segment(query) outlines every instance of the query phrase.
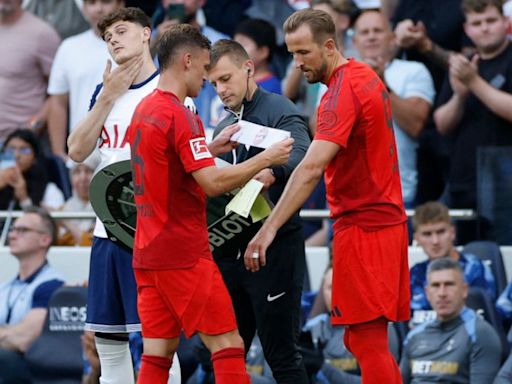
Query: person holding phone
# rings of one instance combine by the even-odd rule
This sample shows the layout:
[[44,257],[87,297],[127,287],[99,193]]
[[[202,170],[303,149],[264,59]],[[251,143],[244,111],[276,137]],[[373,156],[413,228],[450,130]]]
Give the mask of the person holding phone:
[[39,205],[54,209],[60,207],[64,202],[64,198],[63,194],[55,184],[49,181],[49,177],[46,170],[38,139],[32,131],[28,129],[17,129],[8,136],[5,142],[0,155],[0,209],[4,210],[9,209],[19,209],[34,205]]

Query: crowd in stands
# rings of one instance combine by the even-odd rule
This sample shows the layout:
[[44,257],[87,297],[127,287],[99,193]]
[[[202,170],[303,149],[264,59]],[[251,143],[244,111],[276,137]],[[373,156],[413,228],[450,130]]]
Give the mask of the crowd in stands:
[[[504,289],[498,286],[492,269],[477,255],[461,251],[455,246],[490,237],[492,222],[479,218],[473,223],[456,223],[450,218],[449,209],[478,209],[479,153],[486,148],[512,146],[512,99],[512,0],[155,0],[151,1],[93,0],[0,0],[0,45],[5,52],[0,57],[0,210],[26,210],[11,226],[8,236],[10,251],[20,262],[19,276],[0,287],[0,322],[0,377],[5,378],[26,368],[23,355],[41,332],[50,296],[64,281],[47,263],[46,254],[50,244],[91,246],[94,220],[62,220],[56,228],[45,210],[92,212],[88,187],[98,163],[94,154],[82,163],[75,163],[68,158],[66,139],[90,108],[92,96],[110,68],[108,50],[97,27],[99,19],[122,6],[139,6],[153,19],[152,53],[163,33],[175,23],[187,23],[196,27],[213,42],[230,37],[243,45],[254,64],[254,78],[258,86],[270,92],[281,94],[293,101],[309,123],[309,134],[313,138],[316,128],[315,110],[326,90],[325,85],[308,84],[285,50],[282,23],[295,10],[311,6],[329,13],[337,26],[338,43],[345,56],[366,62],[386,85],[390,98],[405,208],[416,209],[411,222],[411,239],[426,252],[427,260],[411,267],[411,322],[390,327],[392,346],[405,383],[430,382],[492,383],[512,383],[512,355],[505,360],[511,347],[503,337],[512,322],[512,282]],[[303,346],[308,372],[316,383],[360,383],[358,364],[343,345],[343,328],[333,328],[328,321],[331,269],[327,270],[314,308],[303,330],[311,338]],[[227,113],[212,84],[206,83],[194,103],[205,128],[212,131]],[[248,354],[254,383],[274,383],[262,357],[262,347],[256,339]],[[305,223],[304,236],[307,245],[328,245],[332,235],[329,220]],[[194,383],[208,383],[208,370],[193,353],[188,361],[180,355],[183,377]],[[494,304],[492,317],[500,323],[490,325],[471,308],[469,298],[481,291]],[[93,382],[99,368],[94,358],[94,345],[87,336],[83,339],[88,361],[87,382]],[[306,209],[327,209],[323,180],[305,205]],[[140,337],[133,335],[133,356],[140,354]],[[106,141],[118,138],[101,137]]]

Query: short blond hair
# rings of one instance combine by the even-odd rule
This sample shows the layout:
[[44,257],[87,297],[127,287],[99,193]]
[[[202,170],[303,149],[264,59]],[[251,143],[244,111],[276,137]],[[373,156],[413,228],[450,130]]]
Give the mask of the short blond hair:
[[442,203],[431,201],[419,206],[415,209],[415,213],[412,219],[412,222],[414,230],[417,230],[420,225],[441,223],[440,222],[452,224],[452,221],[450,216],[448,207]]

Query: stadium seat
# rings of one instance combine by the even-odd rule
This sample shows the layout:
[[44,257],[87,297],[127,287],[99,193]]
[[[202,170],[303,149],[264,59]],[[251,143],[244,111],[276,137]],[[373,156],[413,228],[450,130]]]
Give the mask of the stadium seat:
[[470,287],[467,299],[466,300],[466,306],[472,309],[489,323],[490,323],[497,332],[502,344],[502,355],[503,361],[508,355],[510,349],[503,326],[502,320],[496,310],[494,304],[485,291],[485,290],[479,287]]
[[25,354],[26,359],[30,367],[30,371],[33,378],[33,384],[79,384],[82,378],[83,370],[83,356],[80,336],[82,335],[85,322],[87,289],[83,287],[71,287],[65,286],[56,290],[50,299],[48,313],[42,334]]
[[495,278],[498,297],[505,288],[507,284],[507,279],[502,255],[498,244],[492,241],[472,241],[464,246],[463,252],[473,254],[479,257],[485,264],[489,265]]
[[59,156],[51,155],[45,158],[46,163],[46,167],[50,181],[56,184],[57,186],[62,192],[66,201],[68,199],[71,197],[72,193],[69,171],[64,162]]

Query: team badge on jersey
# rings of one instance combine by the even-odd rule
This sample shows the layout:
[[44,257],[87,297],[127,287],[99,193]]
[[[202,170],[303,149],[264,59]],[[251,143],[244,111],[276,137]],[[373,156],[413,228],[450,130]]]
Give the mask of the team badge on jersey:
[[209,151],[204,137],[199,137],[201,138],[192,139],[189,141],[193,156],[195,160],[198,160],[207,158],[211,158],[212,156]]

